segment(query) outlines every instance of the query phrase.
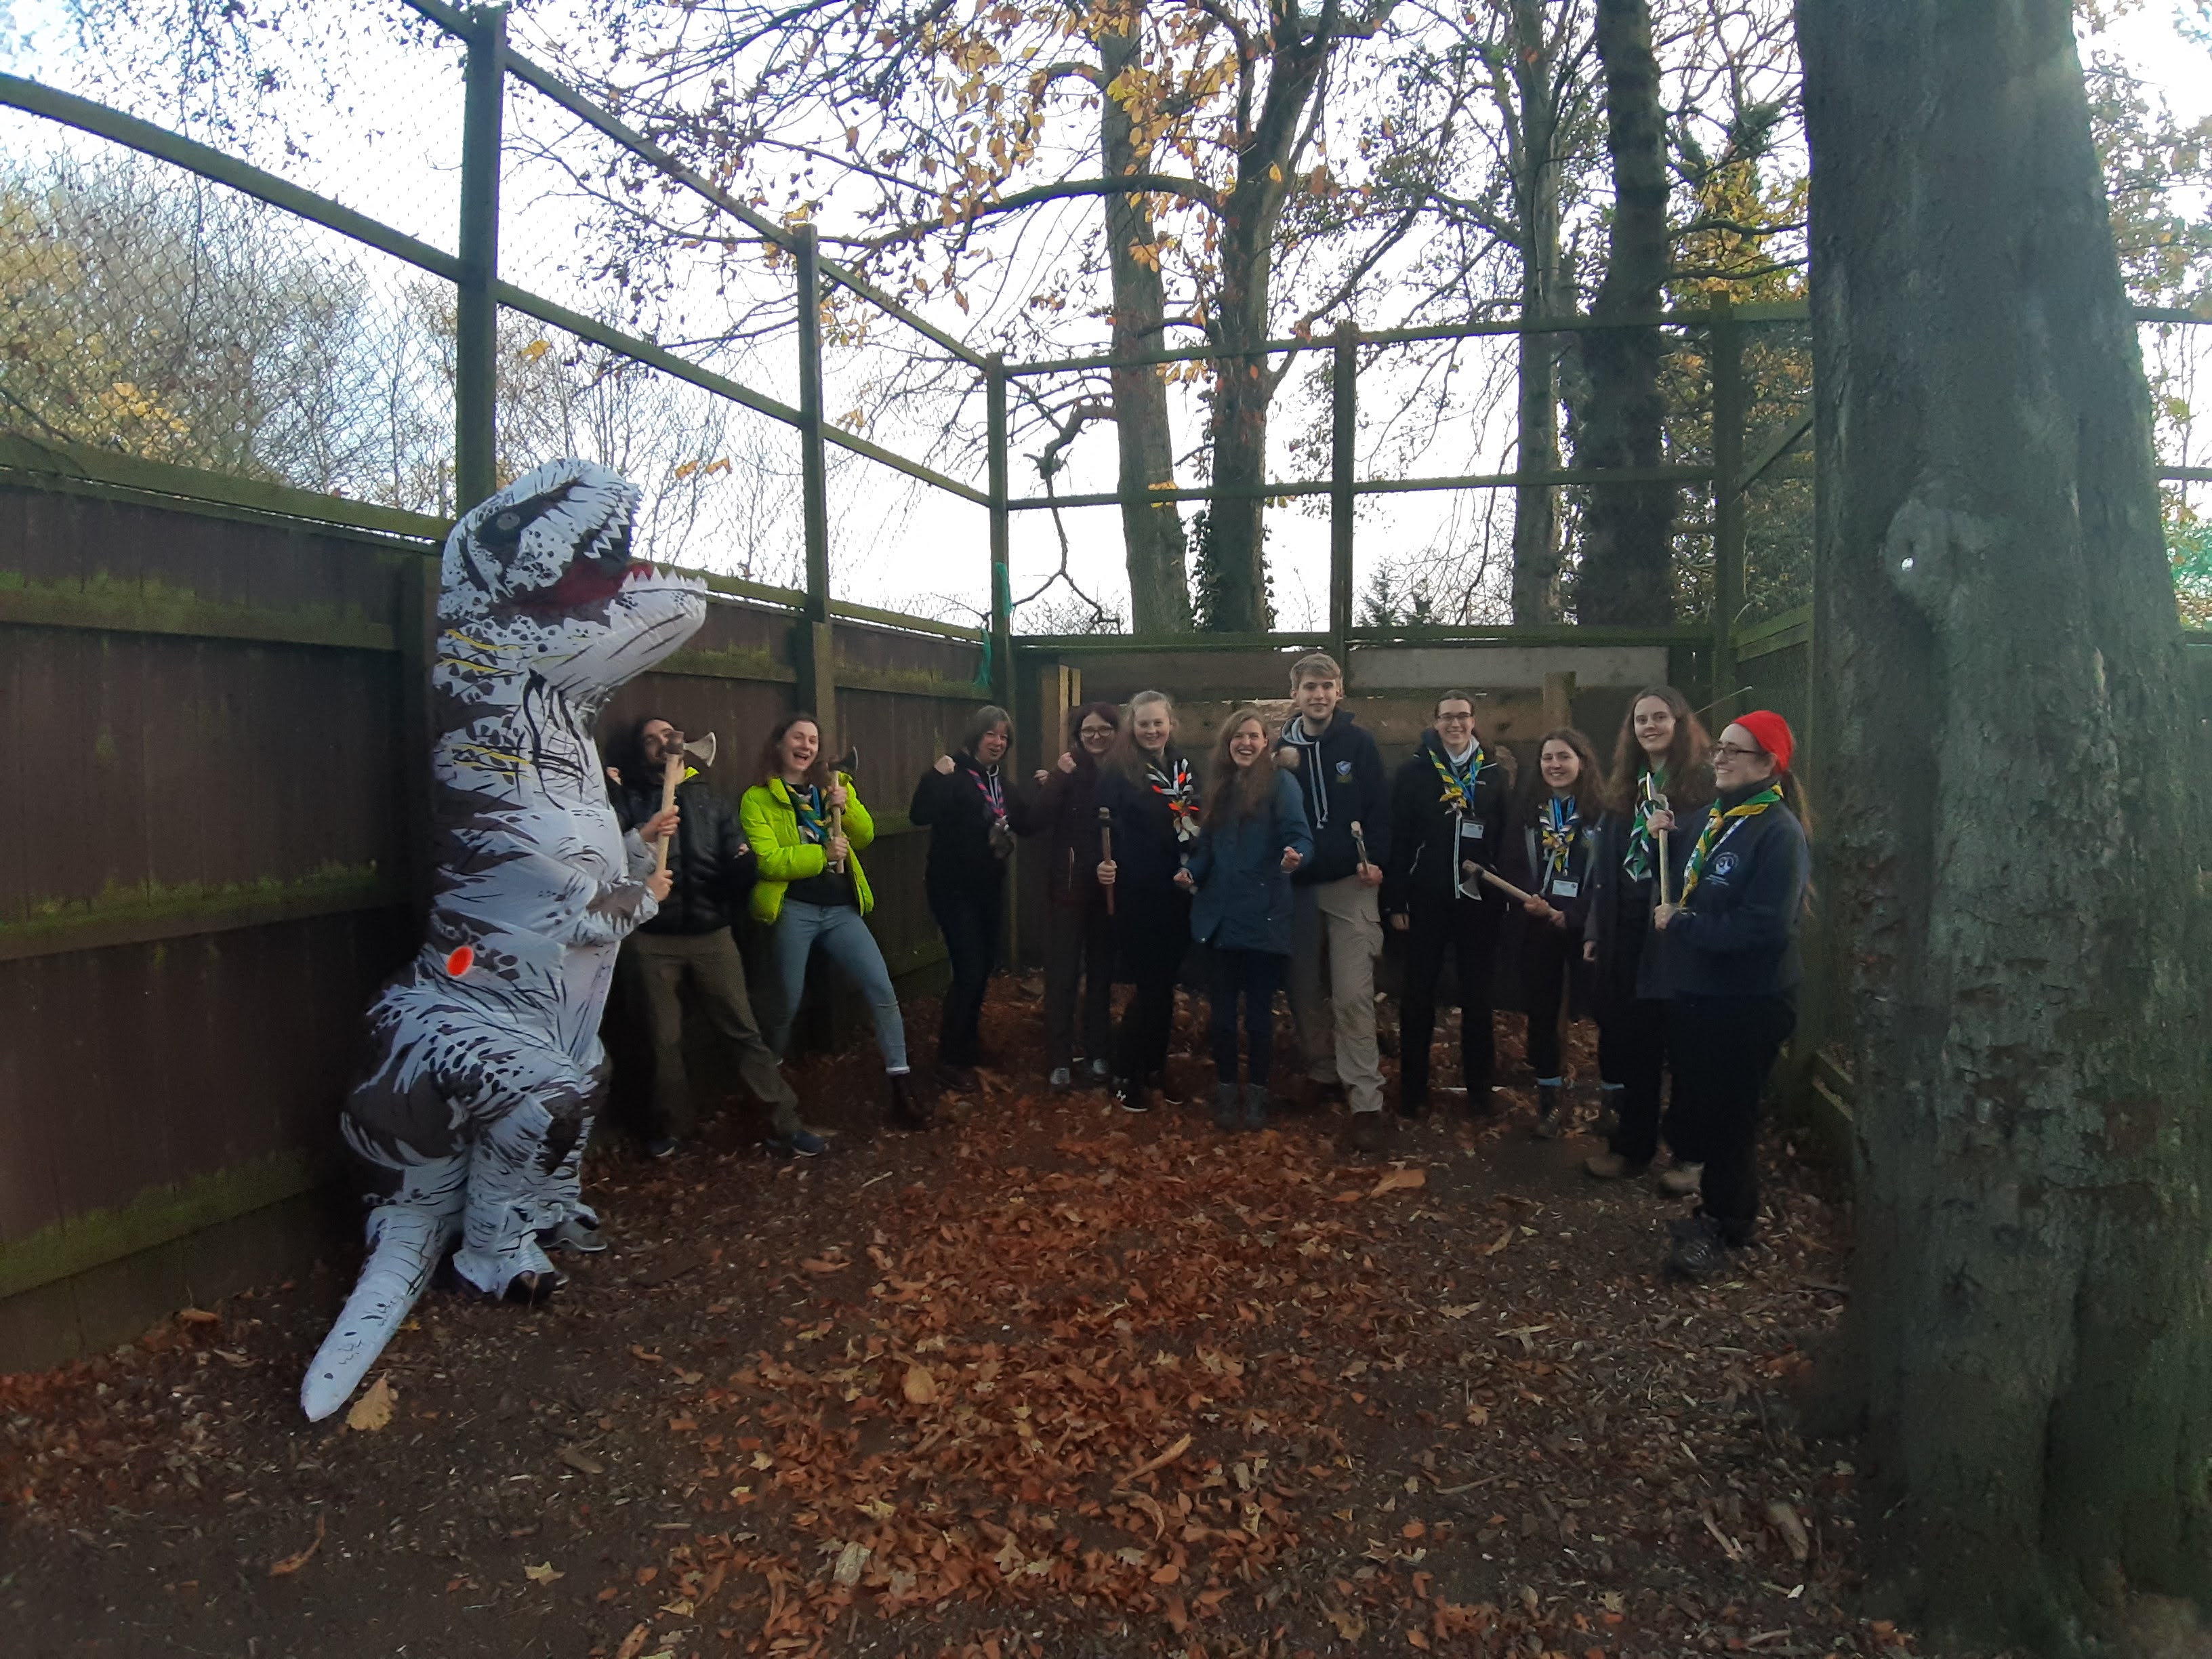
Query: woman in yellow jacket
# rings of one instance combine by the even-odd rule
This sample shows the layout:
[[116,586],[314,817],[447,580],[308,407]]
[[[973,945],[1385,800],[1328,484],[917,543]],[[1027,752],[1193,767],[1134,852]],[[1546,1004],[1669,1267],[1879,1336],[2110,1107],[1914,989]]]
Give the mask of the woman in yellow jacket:
[[774,957],[782,989],[781,1006],[769,1041],[780,1058],[787,1046],[810,960],[817,945],[836,963],[869,1004],[887,1073],[890,1115],[902,1127],[926,1128],[929,1116],[914,1086],[907,1058],[902,1013],[879,947],[862,920],[874,902],[857,855],[873,842],[873,823],[847,775],[830,769],[815,717],[799,712],[772,728],[758,765],[763,781],[747,790],[740,803],[740,823],[757,861],[758,878],[750,900],[750,915],[772,929]]

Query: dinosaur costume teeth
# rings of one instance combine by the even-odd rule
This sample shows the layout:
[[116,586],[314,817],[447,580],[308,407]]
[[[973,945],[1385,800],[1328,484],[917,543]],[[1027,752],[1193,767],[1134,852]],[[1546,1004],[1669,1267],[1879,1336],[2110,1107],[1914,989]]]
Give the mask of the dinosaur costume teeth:
[[594,462],[560,459],[518,479],[463,517],[444,546],[433,699],[436,722],[433,810],[438,859],[427,941],[370,1006],[368,1067],[344,1105],[340,1133],[363,1185],[371,1255],[301,1387],[305,1413],[318,1420],[343,1406],[408,1313],[449,1244],[459,1277],[486,1295],[503,1295],[520,1274],[552,1273],[538,1236],[574,1218],[596,1218],[580,1200],[577,1171],[607,1079],[598,1029],[619,941],[657,909],[644,884],[653,858],[637,836],[619,831],[589,726],[618,686],[672,654],[704,620],[703,586],[633,562],[630,543],[639,492]]

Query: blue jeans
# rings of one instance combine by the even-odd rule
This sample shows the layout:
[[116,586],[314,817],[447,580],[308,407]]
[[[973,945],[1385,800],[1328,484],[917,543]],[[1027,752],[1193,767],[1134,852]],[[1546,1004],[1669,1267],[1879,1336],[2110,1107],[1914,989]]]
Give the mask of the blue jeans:
[[908,1066],[902,1019],[892,984],[879,949],[856,908],[848,905],[823,906],[786,899],[772,933],[775,961],[783,995],[769,1043],[779,1058],[786,1053],[804,988],[808,963],[817,943],[868,1003],[886,1070],[904,1071]]

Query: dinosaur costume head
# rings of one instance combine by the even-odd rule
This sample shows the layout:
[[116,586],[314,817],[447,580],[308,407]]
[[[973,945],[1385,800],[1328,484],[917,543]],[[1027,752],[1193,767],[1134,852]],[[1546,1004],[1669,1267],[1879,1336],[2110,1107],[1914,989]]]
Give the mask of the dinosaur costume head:
[[699,583],[666,576],[631,556],[631,535],[641,497],[635,485],[596,462],[562,459],[525,474],[464,515],[449,536],[444,550],[439,617],[446,632],[436,690],[467,706],[482,706],[514,696],[496,681],[523,674],[533,676],[586,717],[595,715],[618,686],[673,652],[704,618]]

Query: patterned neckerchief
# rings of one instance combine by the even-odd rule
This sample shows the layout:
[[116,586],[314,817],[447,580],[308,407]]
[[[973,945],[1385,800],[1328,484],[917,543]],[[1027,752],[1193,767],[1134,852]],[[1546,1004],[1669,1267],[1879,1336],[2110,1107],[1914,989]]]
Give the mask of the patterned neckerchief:
[[802,790],[786,784],[786,790],[795,815],[803,840],[810,844],[825,844],[829,837],[823,804],[823,793],[818,786],[807,785]]
[[1428,750],[1431,763],[1443,786],[1439,801],[1462,816],[1470,810],[1470,799],[1478,775],[1486,763],[1486,756],[1478,738],[1472,747],[1464,767],[1452,761],[1443,751],[1441,742]]
[[1641,781],[1641,793],[1634,809],[1633,821],[1623,864],[1629,876],[1639,881],[1650,878],[1654,872],[1654,842],[1648,822],[1654,813],[1668,810],[1668,799],[1664,792],[1667,778],[1664,767],[1651,767],[1644,773]]
[[1146,763],[1146,779],[1152,790],[1167,799],[1178,842],[1193,842],[1198,837],[1200,802],[1188,762],[1179,754],[1170,758],[1164,753],[1160,763]]
[[1547,803],[1547,814],[1540,828],[1545,861],[1545,885],[1567,876],[1570,872],[1572,851],[1579,838],[1578,802],[1571,798],[1564,801],[1555,796]]
[[1741,822],[1761,815],[1783,799],[1778,785],[1771,784],[1725,811],[1717,800],[1712,805],[1686,866],[1680,902],[1686,906],[1700,880],[1710,855]]
[[1007,824],[1007,814],[1000,769],[996,767],[982,768],[979,762],[970,776],[989,807],[994,827],[1002,828]]

